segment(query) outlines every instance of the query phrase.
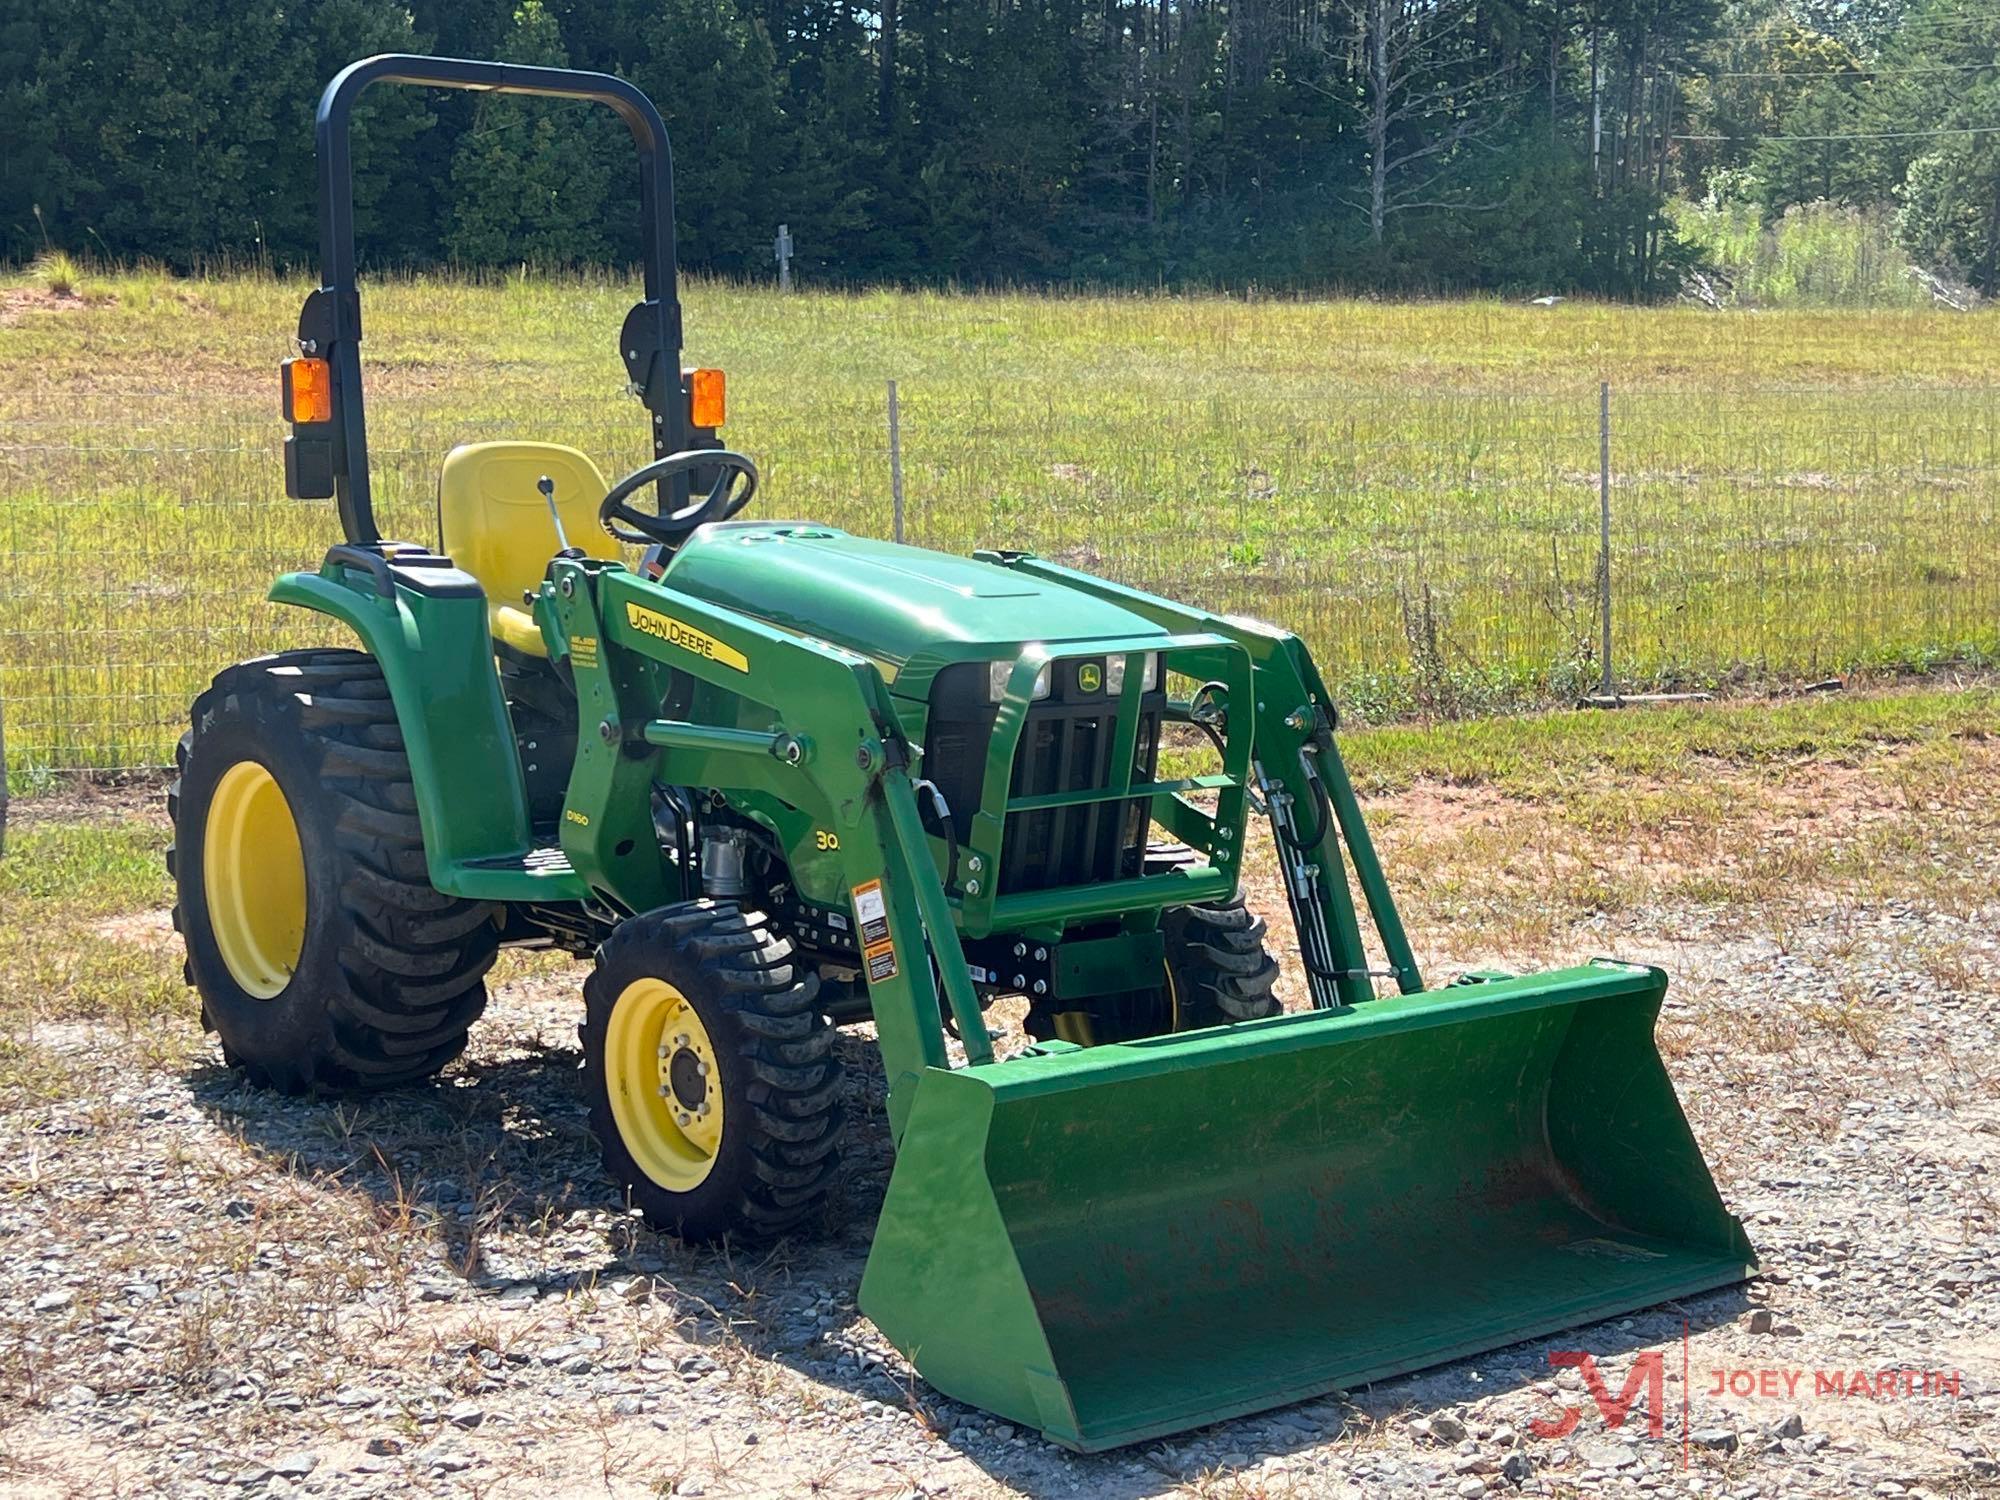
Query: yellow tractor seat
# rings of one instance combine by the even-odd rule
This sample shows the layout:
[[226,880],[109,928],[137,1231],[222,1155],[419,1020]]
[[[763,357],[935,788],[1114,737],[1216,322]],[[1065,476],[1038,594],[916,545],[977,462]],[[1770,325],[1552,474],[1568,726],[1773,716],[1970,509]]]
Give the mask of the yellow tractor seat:
[[487,597],[492,638],[524,654],[545,657],[548,651],[524,597],[537,588],[560,544],[538,481],[546,474],[554,483],[554,500],[569,542],[594,558],[613,561],[620,556],[619,544],[601,529],[597,512],[609,486],[589,457],[572,448],[548,443],[497,441],[456,446],[443,461],[438,494],[442,552],[479,581]]

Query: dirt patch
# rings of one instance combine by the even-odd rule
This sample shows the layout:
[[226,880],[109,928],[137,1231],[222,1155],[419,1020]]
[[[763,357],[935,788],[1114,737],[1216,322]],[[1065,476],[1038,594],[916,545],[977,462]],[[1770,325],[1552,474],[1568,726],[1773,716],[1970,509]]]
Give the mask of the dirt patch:
[[148,770],[143,771],[83,773],[59,778],[49,789],[12,799],[8,815],[10,824],[20,828],[40,823],[85,822],[157,817],[164,821],[164,796],[171,772]]
[[116,298],[107,294],[92,296],[56,292],[36,287],[18,287],[0,290],[0,326],[8,326],[19,321],[28,313],[61,313],[79,311],[89,307],[115,302]]
[[1419,833],[1428,836],[1443,836],[1471,828],[1494,829],[1519,815],[1526,804],[1489,787],[1455,785],[1438,782],[1420,782],[1393,795],[1362,799],[1372,829],[1396,829],[1400,835]]
[[114,915],[92,924],[91,933],[100,940],[128,944],[156,951],[160,943],[173,939],[172,909],[163,908],[158,910]]

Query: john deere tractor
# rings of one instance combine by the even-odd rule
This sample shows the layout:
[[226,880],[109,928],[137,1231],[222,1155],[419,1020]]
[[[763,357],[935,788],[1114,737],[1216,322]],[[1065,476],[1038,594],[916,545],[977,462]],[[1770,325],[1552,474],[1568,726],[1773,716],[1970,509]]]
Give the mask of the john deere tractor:
[[[719,441],[725,397],[717,372],[682,369],[669,143],[655,108],[632,86],[603,74],[385,55],[337,75],[317,114],[324,284],[306,299],[284,381],[287,492],[335,499],[345,540],[270,591],[350,639],[229,666],[195,702],[172,797],[179,924],[206,1023],[250,1079],[287,1092],[381,1088],[427,1079],[459,1054],[487,999],[482,978],[502,945],[555,947],[587,960],[580,1033],[591,1120],[614,1189],[656,1226],[696,1240],[806,1228],[836,1182],[844,1121],[835,1027],[870,1021],[885,1065],[895,1162],[860,1291],[861,1307],[935,1386],[1082,1450],[1103,1448],[1308,1396],[1743,1279],[1755,1257],[1713,1186],[1652,1040],[1666,979],[1657,969],[1609,960],[1525,978],[1483,972],[1425,989],[1336,746],[1334,706],[1300,640],[1004,549],[950,557],[797,521],[748,520],[758,469]],[[347,130],[355,98],[378,82],[596,100],[620,114],[638,146],[647,273],[617,348],[651,426],[654,460],[609,485],[584,453],[542,442],[482,442],[450,452],[439,475],[437,547],[380,538],[371,508]],[[1265,929],[1239,894],[1252,818],[1270,826],[1308,1007],[1280,1014]],[[998,997],[1026,1019],[1012,1039],[991,1028]]]

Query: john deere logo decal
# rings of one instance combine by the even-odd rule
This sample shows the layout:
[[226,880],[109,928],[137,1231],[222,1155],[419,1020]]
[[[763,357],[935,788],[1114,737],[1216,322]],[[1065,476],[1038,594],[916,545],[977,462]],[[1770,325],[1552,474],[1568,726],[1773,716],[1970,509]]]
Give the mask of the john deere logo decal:
[[627,601],[627,622],[634,629],[741,672],[748,672],[748,662],[743,653],[716,638],[658,612]]
[[1088,694],[1098,692],[1102,685],[1102,669],[1096,663],[1086,663],[1079,668],[1078,677],[1079,688]]

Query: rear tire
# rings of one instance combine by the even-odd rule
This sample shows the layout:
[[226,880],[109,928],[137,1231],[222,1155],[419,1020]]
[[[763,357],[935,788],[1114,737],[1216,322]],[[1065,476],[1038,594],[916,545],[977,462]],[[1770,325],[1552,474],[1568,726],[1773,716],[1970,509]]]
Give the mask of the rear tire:
[[586,1013],[580,1032],[590,1117],[608,1175],[652,1226],[691,1240],[769,1239],[817,1214],[837,1181],[843,1124],[840,1065],[834,1054],[835,1030],[818,1005],[819,978],[795,961],[792,943],[732,903],[703,899],[671,905],[622,922],[598,950],[595,970],[584,986]]
[[186,979],[200,993],[204,1025],[219,1035],[225,1061],[258,1084],[289,1093],[382,1089],[432,1076],[459,1054],[486,1000],[483,978],[498,949],[493,907],[442,895],[429,884],[408,759],[380,665],[361,651],[326,649],[283,653],[228,668],[196,699],[167,800],[175,836],[166,859],[178,891],[173,922],[187,944]]

